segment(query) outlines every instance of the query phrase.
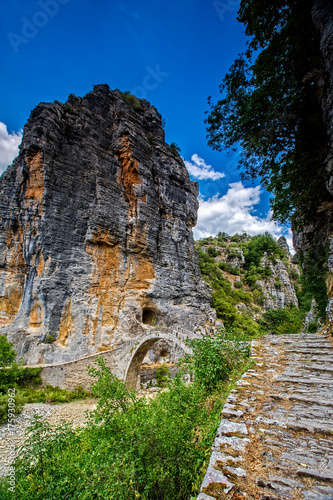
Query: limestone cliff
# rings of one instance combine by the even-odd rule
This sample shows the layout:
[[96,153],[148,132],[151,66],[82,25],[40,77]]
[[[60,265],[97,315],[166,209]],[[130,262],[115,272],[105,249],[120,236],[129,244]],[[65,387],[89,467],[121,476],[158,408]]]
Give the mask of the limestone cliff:
[[[329,327],[333,329],[333,115],[332,111],[333,107],[333,5],[331,0],[313,0],[312,19],[319,35],[322,58],[322,67],[315,68],[313,73],[317,75],[318,98],[320,98],[323,112],[323,119],[326,124],[329,144],[327,157],[324,164],[321,184],[322,189],[317,193],[317,208],[316,213],[313,217],[303,216],[293,223],[294,246],[302,262],[305,271],[314,264],[319,263],[323,270],[320,274],[328,276],[328,302],[327,311]],[[299,211],[302,213],[302,206]]]
[[333,111],[333,12],[333,6],[331,0],[314,0],[312,15],[314,24],[320,36],[320,46],[325,66],[321,82],[322,92],[321,96],[323,113],[324,120],[327,126],[329,142],[329,153],[326,159],[325,165],[326,175],[326,188],[331,198],[330,202],[326,203],[320,210],[324,212],[325,218],[320,230],[315,232],[317,238],[322,238],[328,249],[328,301],[327,312],[329,327],[331,331],[333,328]]
[[125,339],[133,338],[157,326],[175,327],[180,326],[191,331],[208,328],[214,321],[214,313],[210,308],[210,291],[200,274],[197,255],[193,245],[192,228],[196,224],[198,185],[190,180],[181,158],[166,144],[160,114],[145,100],[130,100],[118,90],[111,91],[107,85],[98,85],[83,98],[71,95],[66,103],[41,103],[33,110],[25,128],[19,155],[0,179],[0,308],[1,334],[6,333],[23,359],[31,364],[69,361],[89,354],[115,348]]
[[215,237],[208,237],[196,242],[200,258],[203,276],[212,287],[213,291],[212,305],[216,308],[218,316],[228,327],[237,327],[251,335],[259,331],[264,313],[272,309],[285,309],[289,311],[299,307],[296,291],[300,284],[300,269],[295,258],[291,256],[286,239],[282,237],[276,242],[270,237],[273,247],[268,245],[267,252],[252,245],[262,237],[252,237],[246,234],[229,236],[225,233],[220,233]]

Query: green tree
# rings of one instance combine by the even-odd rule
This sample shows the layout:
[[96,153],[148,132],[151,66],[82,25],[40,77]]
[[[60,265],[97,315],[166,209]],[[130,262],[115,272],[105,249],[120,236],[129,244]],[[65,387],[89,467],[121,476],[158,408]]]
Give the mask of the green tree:
[[265,234],[256,236],[249,242],[247,250],[246,259],[246,264],[248,269],[252,264],[256,266],[260,266],[260,262],[265,252],[268,258],[273,261],[277,258],[282,258],[284,254],[282,250],[271,235],[266,232]]
[[321,56],[319,37],[312,22],[311,11],[313,0],[242,0],[237,19],[244,24],[249,41],[246,53],[239,55],[224,78],[220,88],[222,98],[215,105],[209,97],[210,113],[207,120],[209,145],[218,150],[232,148],[241,150],[240,167],[245,178],[260,178],[266,189],[274,194],[272,205],[274,217],[282,222],[306,212],[308,216],[317,216],[317,209],[330,198],[325,188],[325,177],[323,163],[328,151],[327,133],[323,120],[320,98],[322,91],[321,86],[325,67]]
[[2,335],[0,337],[0,367],[7,367],[12,365],[15,360],[16,356],[16,352],[13,348],[13,344],[8,341],[6,336]]

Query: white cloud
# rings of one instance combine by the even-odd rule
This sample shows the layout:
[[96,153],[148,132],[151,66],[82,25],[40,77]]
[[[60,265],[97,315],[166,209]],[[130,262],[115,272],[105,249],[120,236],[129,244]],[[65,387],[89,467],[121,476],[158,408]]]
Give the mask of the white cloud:
[[[275,222],[271,220],[272,213],[270,211],[264,219],[252,213],[254,209],[260,201],[260,186],[245,188],[241,181],[229,185],[227,193],[223,196],[216,195],[211,198],[206,200],[199,198],[199,204],[198,221],[197,226],[193,229],[195,240],[209,236],[214,236],[221,232],[225,232],[230,235],[245,232],[252,236],[266,232],[270,232],[275,237],[279,237],[286,234],[286,230]],[[286,236],[289,246],[291,243],[291,230]]]
[[4,123],[0,122],[0,175],[19,153],[18,147],[21,142],[22,138],[22,131],[12,133],[8,133],[7,127]]
[[225,177],[225,174],[220,172],[216,172],[211,165],[207,165],[204,160],[196,154],[193,154],[191,158],[192,162],[184,160],[187,169],[190,175],[196,179],[201,180],[217,180]]

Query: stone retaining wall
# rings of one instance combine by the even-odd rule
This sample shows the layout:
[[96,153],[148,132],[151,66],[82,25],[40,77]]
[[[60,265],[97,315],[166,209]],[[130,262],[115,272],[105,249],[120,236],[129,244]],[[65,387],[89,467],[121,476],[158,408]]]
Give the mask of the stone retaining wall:
[[47,365],[42,367],[41,376],[43,385],[48,385],[57,386],[63,389],[74,390],[81,386],[85,390],[89,390],[94,381],[95,380],[88,375],[88,368],[94,366],[97,359],[101,357],[105,358],[106,366],[112,371],[114,371],[115,359],[115,351],[108,351],[99,353],[74,361],[62,364]]

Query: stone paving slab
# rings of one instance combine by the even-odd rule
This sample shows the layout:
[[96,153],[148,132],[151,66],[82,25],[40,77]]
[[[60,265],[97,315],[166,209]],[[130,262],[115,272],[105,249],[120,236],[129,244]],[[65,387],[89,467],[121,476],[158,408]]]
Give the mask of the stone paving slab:
[[251,341],[251,356],[256,365],[241,377],[235,390],[231,391],[222,412],[222,419],[213,444],[211,457],[198,500],[226,499],[241,500],[253,499],[266,500],[280,499],[305,500],[333,500],[333,343],[331,338],[319,333],[267,336]]

